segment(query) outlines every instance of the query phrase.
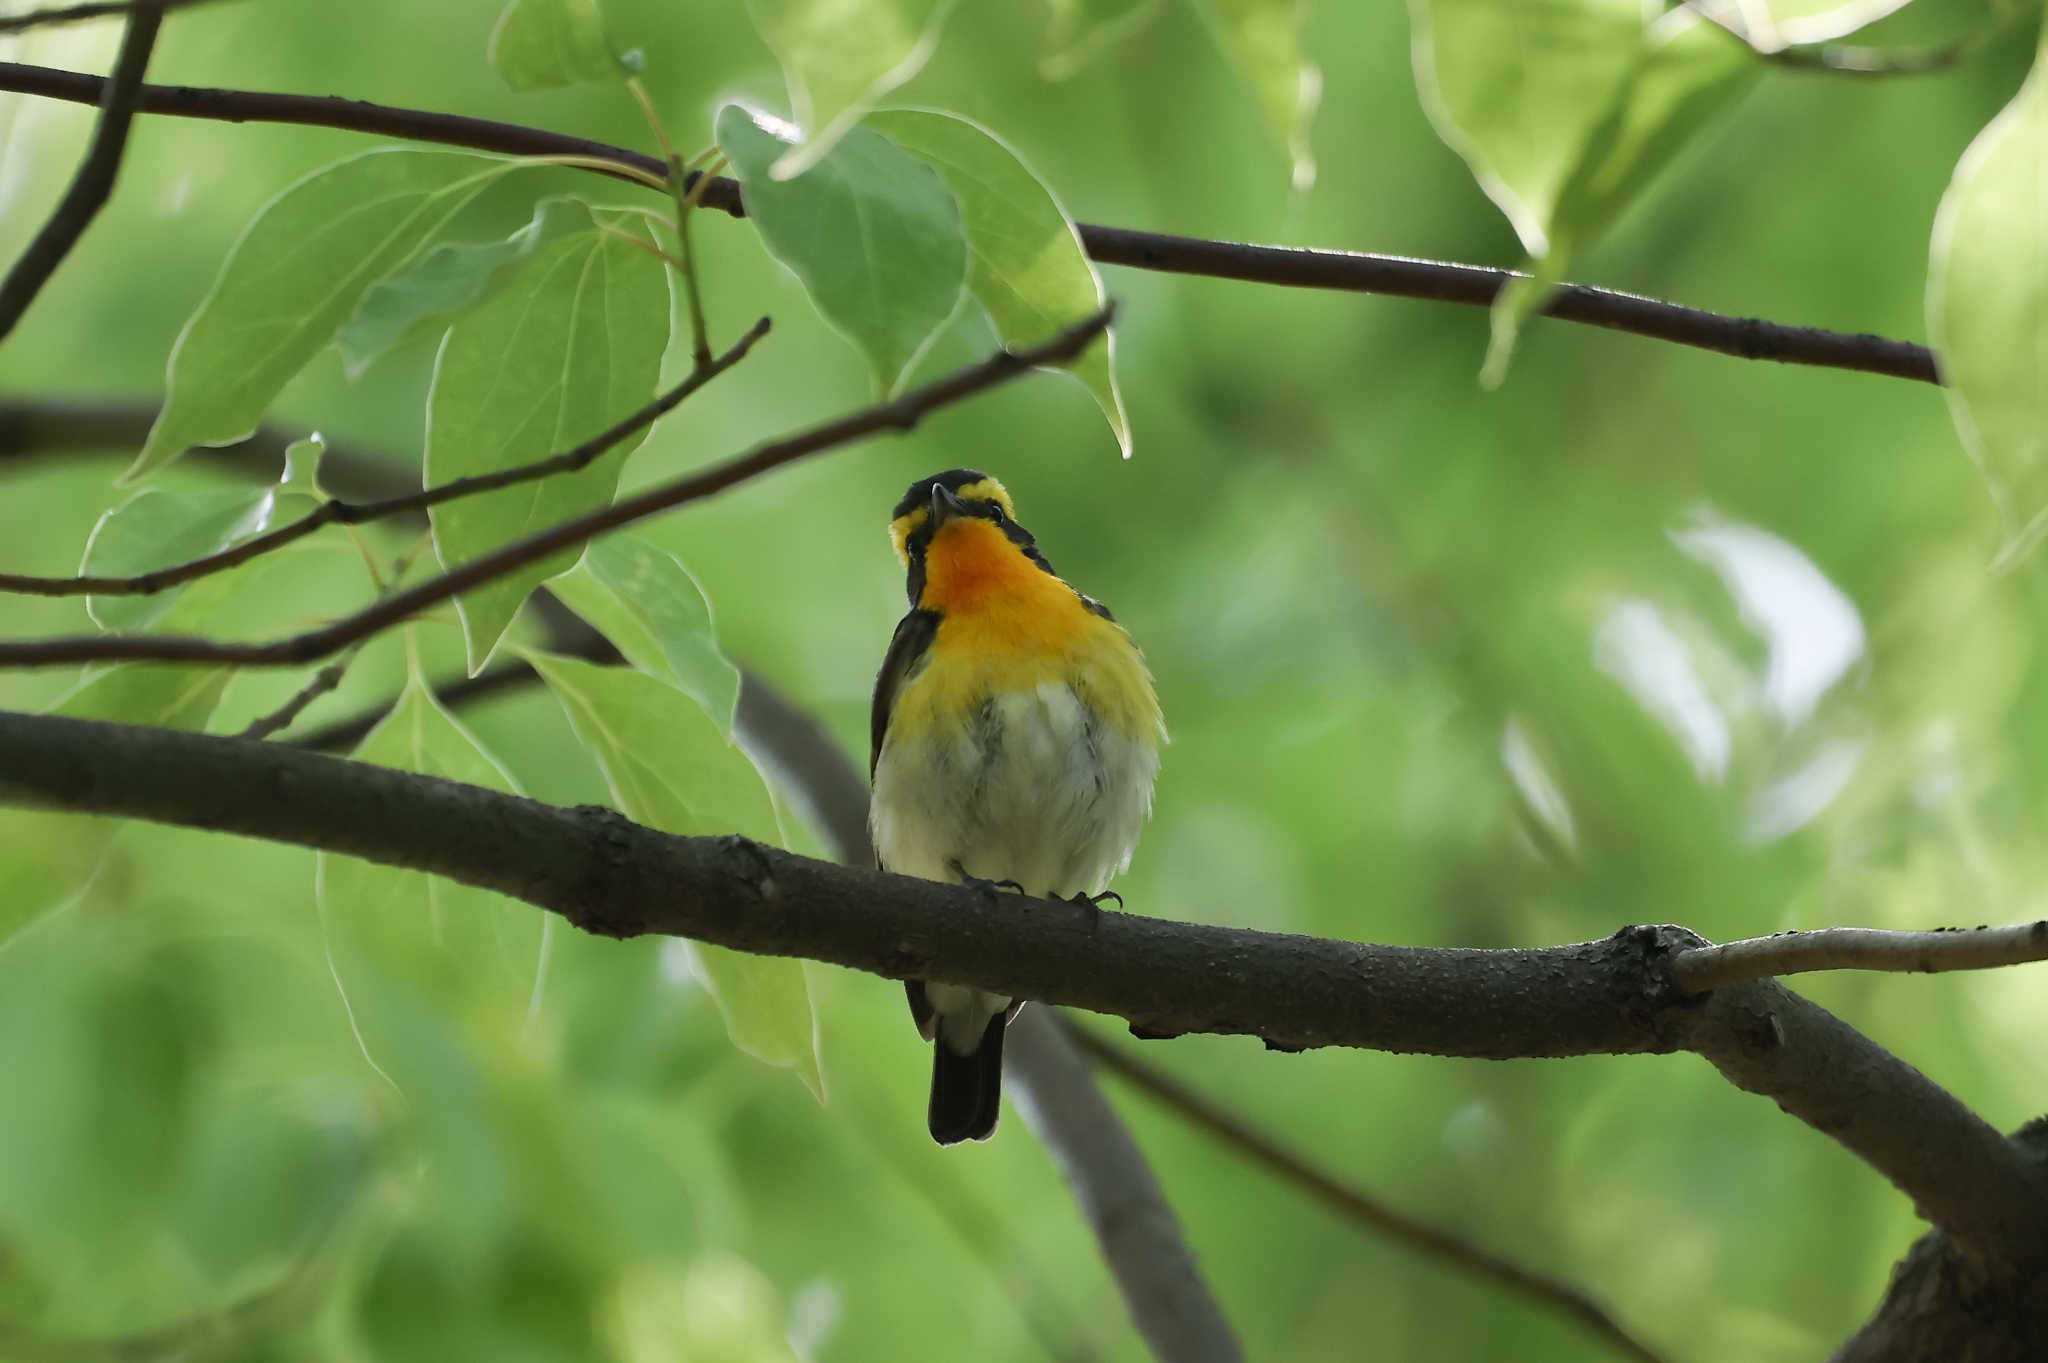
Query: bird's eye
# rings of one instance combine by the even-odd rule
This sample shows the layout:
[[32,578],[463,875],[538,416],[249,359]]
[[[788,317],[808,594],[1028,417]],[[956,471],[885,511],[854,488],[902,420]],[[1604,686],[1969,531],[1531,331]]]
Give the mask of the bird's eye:
[[989,513],[992,520],[999,524],[1005,523],[1007,519],[1005,512],[999,504],[988,503]]

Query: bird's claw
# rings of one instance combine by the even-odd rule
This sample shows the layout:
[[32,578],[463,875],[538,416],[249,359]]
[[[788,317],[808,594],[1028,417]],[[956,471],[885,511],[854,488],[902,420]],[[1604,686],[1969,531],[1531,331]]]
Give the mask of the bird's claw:
[[1071,903],[1085,910],[1091,927],[1099,926],[1102,910],[1101,905],[1103,900],[1114,900],[1119,910],[1124,909],[1124,902],[1119,894],[1111,890],[1106,890],[1095,894],[1079,893],[1066,898],[1065,902]]
[[1024,886],[1012,879],[992,880],[971,875],[956,860],[951,867],[962,885],[972,889],[992,900],[999,893],[1006,890],[1020,894],[1025,893]]

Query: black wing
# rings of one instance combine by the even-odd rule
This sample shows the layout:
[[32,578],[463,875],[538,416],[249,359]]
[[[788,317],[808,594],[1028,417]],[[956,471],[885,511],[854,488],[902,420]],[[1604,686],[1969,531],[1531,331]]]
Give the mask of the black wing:
[[[878,762],[898,691],[915,671],[936,634],[940,618],[937,612],[914,609],[900,621],[877,677],[871,712],[871,781]],[[911,1012],[921,1035],[929,1042],[935,1035],[935,1018],[920,981],[904,981]]]
[[877,677],[871,712],[871,780],[879,760],[897,693],[918,667],[938,630],[941,615],[936,611],[912,610],[899,623]]

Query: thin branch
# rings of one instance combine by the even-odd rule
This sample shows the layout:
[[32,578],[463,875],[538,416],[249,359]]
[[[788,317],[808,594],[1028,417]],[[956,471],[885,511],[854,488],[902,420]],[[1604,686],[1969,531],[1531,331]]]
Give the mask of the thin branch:
[[1590,1295],[1562,1279],[1506,1258],[1445,1228],[1402,1211],[1334,1177],[1167,1074],[1083,1028],[1068,1025],[1065,1032],[1073,1047],[1216,1139],[1243,1154],[1337,1212],[1459,1272],[1518,1295],[1571,1318],[1635,1363],[1666,1363],[1665,1358],[1633,1335]]
[[892,399],[760,446],[723,463],[668,482],[510,543],[319,628],[267,642],[236,643],[191,636],[147,635],[78,636],[34,641],[0,641],[0,666],[46,667],[94,661],[151,660],[250,666],[291,666],[317,661],[503,574],[614,530],[714,494],[799,459],[886,431],[908,431],[929,413],[1019,377],[1038,366],[1062,364],[1079,354],[1108,327],[1113,309],[1107,308],[1036,347],[999,351],[987,359]]
[[0,590],[40,596],[119,595],[150,595],[245,563],[297,541],[328,525],[358,525],[419,512],[456,500],[583,469],[618,443],[644,430],[720,374],[737,364],[771,328],[765,316],[727,352],[696,370],[669,391],[601,433],[565,451],[499,472],[462,478],[413,493],[366,502],[328,500],[300,518],[213,554],[134,576],[116,577],[92,576],[54,577],[0,574]]
[[[1516,274],[1502,269],[1386,255],[1248,245],[1082,223],[1078,226],[1085,250],[1101,263],[1155,271],[1485,306]],[[1938,384],[1933,356],[1927,347],[1909,342],[1724,315],[1613,290],[1567,284],[1543,311],[1549,316],[1745,358],[1875,373]],[[609,173],[637,181],[669,170],[658,158],[593,141],[511,124],[334,98],[174,86],[149,86],[141,95],[144,112],[216,120],[273,122],[336,128],[514,154],[577,153],[621,167]],[[36,66],[0,63],[0,89],[87,103],[96,99],[101,84],[97,77]],[[711,176],[702,182],[703,205],[736,215],[745,213],[736,181]]]
[[237,737],[248,740],[263,740],[288,728],[314,701],[338,688],[358,650],[352,649],[341,657],[325,665],[300,689],[275,709],[253,720],[238,733]]
[[1051,1007],[1027,1007],[1010,1026],[1004,1074],[1024,1119],[1054,1158],[1117,1281],[1133,1321],[1155,1357],[1165,1363],[1243,1363],[1245,1353],[1221,1307],[1201,1277],[1179,1221],[1128,1129],[1115,1114]]
[[[495,663],[473,677],[463,678],[434,688],[435,699],[443,705],[451,708],[478,703],[501,692],[526,688],[540,681],[538,673],[523,659]],[[343,753],[353,749],[391,709],[395,701],[386,700],[348,717],[331,722],[294,740],[295,745],[314,752]]]
[[69,24],[123,15],[133,15],[142,10],[153,8],[160,11],[188,8],[211,0],[137,0],[133,4],[122,0],[96,0],[92,3],[82,3],[41,9],[19,14],[0,16],[0,37],[40,27]]
[[95,101],[101,110],[87,153],[58,206],[0,284],[0,341],[4,341],[111,195],[135,114],[143,79],[163,17],[161,3],[135,4],[129,14],[111,78],[101,82]]
[[[143,443],[162,406],[162,398],[0,398],[0,475],[35,458],[52,454],[131,453]],[[402,469],[396,462],[329,438],[321,464],[322,482],[344,497],[365,500],[400,495],[410,490],[418,475]],[[266,424],[246,439],[229,446],[196,448],[185,457],[206,462],[246,477],[275,482],[282,476],[284,449],[308,433]]]
[[525,900],[604,936],[669,933],[753,953],[805,957],[898,979],[938,978],[1004,995],[1116,1015],[1148,1038],[1199,1032],[1257,1035],[1281,1050],[1330,1045],[1481,1058],[1696,1051],[1737,1085],[1766,1097],[1861,1158],[1911,1197],[1924,1218],[1978,1249],[2030,1264],[2048,1259],[2048,1173],[1949,1093],[1827,1012],[1770,981],[1732,986],[1700,999],[1677,985],[1671,958],[1703,943],[1684,929],[1640,926],[1596,942],[1532,949],[1402,948],[1178,922],[1004,895],[1000,905],[968,888],[815,861],[737,837],[675,838],[598,807],[556,808],[502,793],[270,744],[57,717],[0,713],[0,801],[243,834],[427,872]]
[[2048,919],[2014,925],[1910,931],[1841,927],[1779,934],[1709,946],[1684,953],[1675,964],[1675,975],[1682,988],[1701,993],[1726,985],[1769,977],[1842,969],[1927,973],[1995,968],[2048,960]]

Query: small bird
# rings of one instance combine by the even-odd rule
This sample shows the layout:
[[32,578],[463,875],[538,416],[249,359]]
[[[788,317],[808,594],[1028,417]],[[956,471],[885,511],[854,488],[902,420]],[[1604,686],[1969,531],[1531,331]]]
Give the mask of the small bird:
[[[908,611],[897,627],[877,679],[871,716],[871,828],[880,866],[906,875],[1098,904],[1111,877],[1127,867],[1150,807],[1164,727],[1152,680],[1137,647],[1107,608],[1062,581],[1016,518],[1012,498],[995,477],[957,468],[914,482],[893,511],[889,535],[907,574]],[[935,1042],[928,1126],[939,1145],[988,1138],[997,1124],[1004,1034],[1023,1001],[938,981],[907,981],[910,1009],[922,1036]]]

